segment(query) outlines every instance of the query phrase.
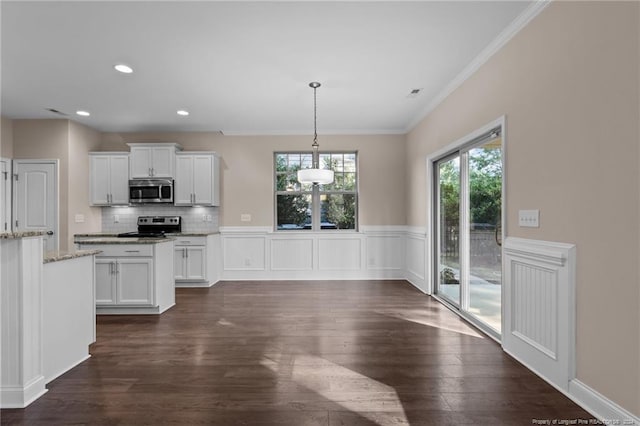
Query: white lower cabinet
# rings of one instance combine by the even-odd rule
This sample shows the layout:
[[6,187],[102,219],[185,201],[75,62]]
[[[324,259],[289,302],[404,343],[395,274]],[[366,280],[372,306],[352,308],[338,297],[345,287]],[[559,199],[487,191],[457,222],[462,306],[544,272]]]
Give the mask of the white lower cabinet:
[[115,258],[96,258],[95,262],[96,304],[97,306],[112,305],[116,305],[116,275],[114,272]]
[[153,259],[143,258],[99,258],[96,262],[96,305],[128,305],[151,306],[155,303],[153,287]]
[[217,280],[215,261],[216,257],[216,251],[214,246],[216,239],[214,235],[206,236],[178,237],[175,242],[174,251],[174,261],[175,283],[176,287],[200,287],[213,285]]
[[107,245],[93,245],[89,239],[86,243],[79,241],[81,249],[102,249],[102,253],[96,256],[95,264],[96,286],[96,306],[98,314],[154,314],[161,313],[175,304],[174,277],[173,263],[170,258],[173,251],[173,245],[170,241],[162,243],[143,245],[125,245],[121,244]]
[[175,280],[189,280],[202,281],[206,280],[206,249],[205,245],[200,247],[175,247],[174,252],[174,260]]

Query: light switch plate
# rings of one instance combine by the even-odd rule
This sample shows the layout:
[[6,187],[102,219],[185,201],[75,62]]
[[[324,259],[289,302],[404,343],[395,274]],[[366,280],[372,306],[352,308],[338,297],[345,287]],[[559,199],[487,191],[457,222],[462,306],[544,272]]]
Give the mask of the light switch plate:
[[118,223],[120,222],[119,215],[114,215],[113,217],[113,221],[114,223]]
[[251,222],[251,214],[241,214],[240,220],[243,222]]
[[85,216],[82,214],[76,214],[75,217],[75,223],[84,223],[85,221]]
[[519,227],[528,227],[539,228],[539,210],[519,210]]

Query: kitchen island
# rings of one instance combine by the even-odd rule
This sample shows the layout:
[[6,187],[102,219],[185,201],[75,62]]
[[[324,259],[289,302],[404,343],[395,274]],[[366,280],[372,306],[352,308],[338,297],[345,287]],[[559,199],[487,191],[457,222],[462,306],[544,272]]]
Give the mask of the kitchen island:
[[89,345],[95,341],[95,330],[93,257],[97,251],[48,252],[43,255],[43,232],[30,231],[0,234],[1,281],[0,302],[2,331],[1,335],[0,408],[24,408],[47,391],[45,385],[89,357]]
[[101,252],[97,250],[72,250],[70,251],[50,251],[44,253],[43,284],[43,371],[46,384],[90,357],[89,345],[95,342],[95,294],[94,271],[94,256]]
[[174,267],[173,258],[174,238],[119,238],[112,236],[101,236],[96,238],[76,239],[76,244],[82,249],[102,251],[95,260],[96,294],[96,314],[160,314],[175,305]]

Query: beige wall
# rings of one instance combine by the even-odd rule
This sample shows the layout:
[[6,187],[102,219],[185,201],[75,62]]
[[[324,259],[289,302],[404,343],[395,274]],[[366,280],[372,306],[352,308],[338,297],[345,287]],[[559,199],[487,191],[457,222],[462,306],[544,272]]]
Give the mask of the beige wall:
[[58,221],[59,225],[58,232],[60,249],[67,249],[68,223],[68,205],[66,201],[68,197],[68,166],[69,162],[68,149],[69,120],[60,119],[41,119],[36,120],[18,119],[13,121],[14,145],[14,159],[59,159],[59,217]]
[[7,158],[13,158],[13,120],[3,117],[1,117],[0,138],[0,157]]
[[[101,230],[101,207],[89,207],[89,166],[88,153],[97,150],[101,143],[101,133],[70,120],[69,124],[68,153],[69,158],[68,183],[68,228],[67,243],[68,247],[73,247],[73,235],[79,233],[97,232]],[[78,213],[84,216],[84,223],[75,223],[75,217]]]
[[[89,180],[88,152],[97,149],[101,142],[101,134],[87,127],[65,119],[54,119],[28,120],[13,120],[13,137],[14,141],[13,152],[14,159],[59,159],[59,244],[61,249],[71,248],[73,244],[73,234],[81,232],[96,232],[101,230],[101,213],[99,208],[90,208],[88,204]],[[85,223],[75,223],[75,217],[77,213],[85,215]]]
[[[114,134],[103,134],[102,151],[128,150],[125,142],[160,141],[180,143],[185,150],[212,150],[221,155],[223,189],[220,210],[220,225],[225,226],[273,226],[274,221],[273,184],[273,151],[300,150],[310,150],[312,136],[225,136],[214,133],[198,133]],[[406,223],[405,213],[404,186],[405,137],[400,135],[348,136],[321,136],[319,142],[322,150],[357,150],[359,154],[359,166],[360,178],[359,187],[360,225],[402,225]],[[251,213],[252,223],[240,222],[240,214]]]
[[[639,115],[639,3],[554,2],[430,114],[407,137],[407,212],[409,225],[424,226],[426,221],[426,156],[504,114],[506,118],[507,231],[509,236],[573,243],[577,246],[577,378],[635,414],[640,415],[640,302],[638,260],[639,256]],[[518,209],[540,209],[540,228],[518,228],[517,221]]]

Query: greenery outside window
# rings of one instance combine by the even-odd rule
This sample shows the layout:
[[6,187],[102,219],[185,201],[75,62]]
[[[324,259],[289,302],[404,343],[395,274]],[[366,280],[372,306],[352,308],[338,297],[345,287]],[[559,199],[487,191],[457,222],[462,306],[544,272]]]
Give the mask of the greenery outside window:
[[278,152],[274,154],[276,230],[357,230],[357,152],[325,152],[319,154],[319,163],[321,168],[332,169],[335,177],[333,184],[323,185],[300,184],[297,180],[297,171],[304,168],[310,168],[312,164],[312,152]]

